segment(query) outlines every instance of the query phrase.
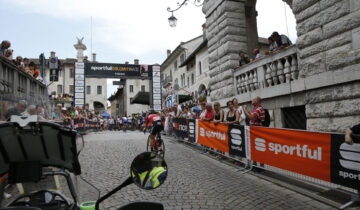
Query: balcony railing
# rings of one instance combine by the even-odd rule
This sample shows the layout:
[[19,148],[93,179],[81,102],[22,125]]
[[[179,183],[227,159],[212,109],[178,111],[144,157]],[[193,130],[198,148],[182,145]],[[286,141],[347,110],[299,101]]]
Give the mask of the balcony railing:
[[171,85],[172,81],[172,76],[166,76],[161,82],[161,83],[163,87],[164,88],[165,88]]
[[246,65],[235,69],[234,75],[237,94],[240,95],[253,92],[258,90],[265,89],[269,90],[273,87],[280,86],[284,84],[288,84],[288,85],[294,81],[298,80],[299,76],[298,60],[297,55],[297,46],[292,46],[264,57]]
[[24,99],[30,102],[42,101],[40,102],[44,103],[48,99],[46,87],[43,83],[37,80],[27,73],[23,71],[14,65],[13,66],[12,62],[3,57],[0,57],[0,90],[1,100],[6,101],[15,102],[19,99]]

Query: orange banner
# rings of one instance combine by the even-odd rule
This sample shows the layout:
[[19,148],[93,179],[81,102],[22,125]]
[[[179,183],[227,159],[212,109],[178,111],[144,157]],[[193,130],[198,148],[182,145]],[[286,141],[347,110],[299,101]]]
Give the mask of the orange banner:
[[251,153],[251,160],[262,163],[308,176],[330,182],[330,170],[331,134],[325,133],[311,132],[292,130],[257,127],[250,127]]
[[197,138],[197,143],[228,153],[229,152],[228,137],[228,126],[224,124],[220,123],[215,125],[214,123],[205,121],[197,120],[198,124],[197,129],[198,133]]

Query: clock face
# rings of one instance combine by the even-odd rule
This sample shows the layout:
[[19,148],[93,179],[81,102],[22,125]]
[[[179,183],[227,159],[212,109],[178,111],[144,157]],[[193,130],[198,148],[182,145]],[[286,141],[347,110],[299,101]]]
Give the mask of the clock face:
[[56,58],[50,58],[50,62],[52,63],[56,63]]

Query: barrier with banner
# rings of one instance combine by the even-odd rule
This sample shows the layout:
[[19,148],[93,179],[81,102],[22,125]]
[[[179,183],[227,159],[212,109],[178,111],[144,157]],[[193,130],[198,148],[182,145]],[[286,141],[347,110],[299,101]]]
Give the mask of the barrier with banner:
[[66,127],[71,128],[78,131],[82,131],[95,130],[100,129],[100,126],[98,122],[94,121],[87,120],[83,119],[74,119],[72,120],[64,120],[63,122],[59,122],[57,123],[61,124]]
[[[344,141],[344,135],[340,134],[284,129],[260,127],[252,127],[236,125],[216,124],[210,122],[198,120],[187,120],[187,138],[191,141],[229,154],[247,158],[247,159],[310,177],[351,188],[356,189],[360,188],[360,144],[347,145]],[[183,137],[185,131],[180,131],[181,126],[177,126],[175,134]],[[184,123],[183,119],[174,119],[179,125]],[[190,131],[195,129],[195,133]]]

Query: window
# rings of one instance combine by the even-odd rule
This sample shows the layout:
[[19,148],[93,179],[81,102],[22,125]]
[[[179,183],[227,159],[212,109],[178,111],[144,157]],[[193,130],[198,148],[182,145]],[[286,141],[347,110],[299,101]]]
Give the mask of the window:
[[175,84],[178,84],[178,78],[175,79]]
[[62,70],[59,69],[58,71],[59,73],[59,77],[62,77]]
[[69,85],[69,92],[70,94],[74,93],[74,85]]
[[191,77],[191,84],[193,85],[195,82],[194,74],[192,74]]
[[178,68],[177,59],[174,64],[174,66],[175,72]]
[[129,90],[130,88],[130,92],[134,92],[133,88],[133,84],[132,86],[131,84]]
[[142,85],[141,87],[141,91],[144,92],[145,92],[145,85]]
[[180,57],[180,63],[183,63],[185,60],[185,55],[183,53]]
[[172,70],[170,70],[170,77],[172,80]]
[[190,77],[187,77],[187,86],[190,87]]
[[70,78],[74,78],[74,69],[69,68],[71,69],[69,69],[70,74]]
[[200,61],[198,67],[199,65],[199,75],[203,74],[202,73],[202,66]]
[[133,99],[133,97],[130,98],[130,104]]
[[97,94],[100,95],[102,94],[102,86],[97,86]]
[[86,86],[86,94],[91,94],[91,86]]
[[62,94],[63,93],[62,89],[62,85],[57,85],[57,92],[58,94]]
[[303,105],[304,106],[299,106],[283,108],[281,109],[283,114],[283,123],[284,123],[283,127],[286,128],[295,129],[299,129],[306,130],[307,125],[306,124],[307,121],[306,114],[305,106]]

